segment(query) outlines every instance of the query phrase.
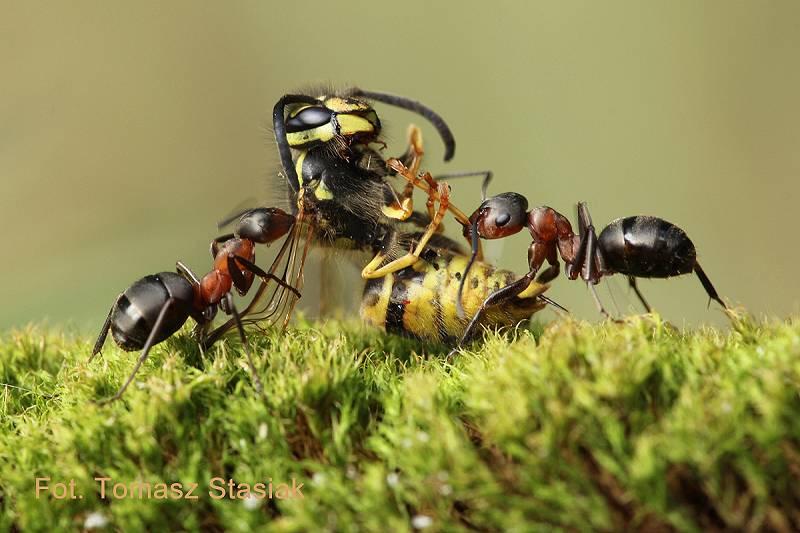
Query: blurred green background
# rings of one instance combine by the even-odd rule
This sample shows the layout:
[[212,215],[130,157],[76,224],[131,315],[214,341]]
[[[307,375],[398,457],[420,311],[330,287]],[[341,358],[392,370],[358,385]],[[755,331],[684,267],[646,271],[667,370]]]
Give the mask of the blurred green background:
[[[497,175],[491,193],[513,190],[526,194],[533,205],[548,204],[572,217],[574,202],[587,199],[598,227],[621,215],[655,214],[683,226],[697,245],[703,266],[725,298],[758,313],[782,315],[799,310],[793,267],[800,263],[794,219],[800,185],[800,2],[573,2],[569,3],[297,2],[107,2],[34,3],[2,1],[0,25],[0,236],[2,243],[0,329],[44,321],[90,331],[99,328],[115,295],[143,274],[172,269],[179,258],[201,273],[209,270],[208,242],[218,233],[215,222],[248,197],[272,206],[283,202],[269,120],[273,103],[284,93],[315,83],[350,84],[418,98],[440,112],[455,130],[458,146],[454,163],[441,164],[441,145],[426,124],[427,166],[432,171],[492,168]],[[654,306],[676,323],[724,322],[695,279],[688,277],[667,281],[644,281],[641,287]],[[561,278],[549,294],[585,319],[599,319],[584,285]],[[522,235],[486,247],[497,263],[523,271],[529,237]],[[391,153],[402,150],[406,124],[416,117],[381,106]],[[342,298],[355,307],[360,296],[355,269],[344,259],[335,262],[337,285],[346,290]],[[598,291],[608,305],[629,313],[635,303],[621,277]],[[479,202],[479,183],[465,180],[454,184],[453,200],[469,211]],[[315,312],[319,256],[313,256],[308,270],[305,306]]]

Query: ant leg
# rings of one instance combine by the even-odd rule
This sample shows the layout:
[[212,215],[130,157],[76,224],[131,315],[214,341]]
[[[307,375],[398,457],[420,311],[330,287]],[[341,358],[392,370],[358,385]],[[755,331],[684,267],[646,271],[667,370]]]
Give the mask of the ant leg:
[[200,284],[200,281],[191,269],[187,266],[181,261],[176,261],[176,271],[194,285],[196,286]]
[[587,281],[587,286],[589,289],[599,310],[606,318],[611,319],[611,316],[606,310],[603,306],[596,292],[595,286],[591,281]]
[[214,260],[219,252],[219,245],[235,237],[233,233],[222,235],[218,237],[211,241],[210,246],[210,252],[213,260]]
[[96,355],[100,353],[105,342],[110,329],[113,312],[124,294],[119,294],[114,303],[111,307],[105,320],[100,333],[96,341],[90,356],[87,362],[90,363]]
[[635,292],[640,301],[646,310],[647,313],[652,313],[652,309],[640,291],[637,284],[636,278],[633,276],[628,276],[629,285]]
[[241,318],[235,306],[231,293],[226,293],[226,301],[227,308],[233,316],[235,321],[248,362],[257,393],[262,395],[263,387],[262,382],[258,376],[251,352],[249,344],[247,340]]
[[725,310],[730,310],[727,306],[719,296],[716,290],[710,280],[697,262],[696,262],[694,266],[694,270],[701,282],[709,297],[713,300],[718,302]]
[[282,279],[272,274],[266,272],[256,265],[248,260],[238,256],[236,259],[238,263],[242,264],[245,268],[266,282],[268,280],[272,280],[285,289],[291,291],[297,298],[301,298],[301,293],[297,289],[286,282]]
[[244,295],[249,289],[252,283],[252,275],[249,280],[242,272],[237,264],[237,260],[243,258],[237,257],[232,253],[229,253],[227,257],[227,262],[228,272],[232,279],[233,285],[240,295]]
[[176,301],[174,298],[169,298],[163,306],[143,347],[141,354],[128,378],[115,395],[109,398],[99,401],[98,404],[106,404],[118,400],[123,394],[134,378],[139,369],[148,356],[151,348],[155,344],[155,340],[163,324],[168,311],[173,306]]
[[366,265],[362,271],[362,278],[367,279],[379,278],[398,271],[415,264],[426,247],[428,242],[436,231],[446,213],[449,202],[449,187],[445,182],[438,184],[440,203],[439,208],[433,217],[426,231],[420,239],[413,251],[401,257],[390,262],[382,267],[378,267],[385,257],[383,253],[379,253]]
[[535,273],[529,272],[528,274],[491,294],[486,298],[470,321],[464,333],[456,346],[456,349],[460,347],[471,340],[480,321],[490,307],[500,304],[518,295],[530,286],[534,279]]
[[537,282],[542,284],[550,282],[558,276],[560,272],[560,263],[555,263],[543,271],[536,279]]
[[560,272],[560,265],[557,253],[557,247],[550,244],[544,245],[534,242],[529,246],[528,259],[531,271],[538,271],[545,259],[550,266],[538,275],[536,279],[537,283],[548,283],[557,277]]

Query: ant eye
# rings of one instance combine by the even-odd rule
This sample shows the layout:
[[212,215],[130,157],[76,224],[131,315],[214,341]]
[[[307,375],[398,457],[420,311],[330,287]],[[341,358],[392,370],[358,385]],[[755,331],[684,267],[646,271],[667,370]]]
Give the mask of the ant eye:
[[332,117],[332,111],[326,108],[319,106],[313,106],[304,109],[286,121],[286,131],[289,133],[294,133],[318,127],[326,124],[330,122]]
[[511,219],[511,215],[509,213],[505,212],[496,217],[495,219],[495,223],[496,225],[501,227],[506,225]]

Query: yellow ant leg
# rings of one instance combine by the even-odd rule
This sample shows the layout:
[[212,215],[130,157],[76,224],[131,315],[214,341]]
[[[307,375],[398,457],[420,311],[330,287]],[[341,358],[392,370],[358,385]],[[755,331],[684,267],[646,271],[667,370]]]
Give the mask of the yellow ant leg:
[[439,203],[439,207],[432,217],[430,222],[425,232],[417,244],[414,250],[404,256],[394,260],[380,268],[379,266],[386,256],[381,253],[377,254],[365,267],[362,271],[362,278],[369,279],[379,278],[398,271],[410,266],[416,263],[447,212],[449,201],[449,186],[443,182],[438,184],[437,196]]
[[[428,194],[429,202],[441,199],[436,182],[428,172],[424,173],[421,177],[410,171],[402,162],[395,158],[392,158],[387,161],[387,165],[408,181],[409,185],[417,187],[424,191]],[[448,209],[462,226],[469,227],[471,224],[468,216],[455,206],[448,202]],[[477,259],[481,261],[483,257],[482,248],[482,242],[478,241],[479,246]]]

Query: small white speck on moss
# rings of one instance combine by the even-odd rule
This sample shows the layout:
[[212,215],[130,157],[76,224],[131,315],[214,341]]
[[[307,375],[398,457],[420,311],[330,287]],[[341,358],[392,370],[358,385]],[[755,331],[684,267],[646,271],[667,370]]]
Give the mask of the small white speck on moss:
[[326,477],[324,473],[320,472],[316,472],[312,477],[312,484],[319,486],[324,485],[326,481]]
[[395,487],[399,481],[399,476],[397,473],[391,472],[393,473],[390,473],[386,476],[386,480],[387,484],[391,487]]
[[431,517],[424,515],[415,515],[411,521],[412,527],[419,530],[424,529],[429,527],[434,523]]
[[260,501],[255,497],[251,495],[249,495],[241,501],[243,505],[247,510],[254,510],[258,509],[260,505]]
[[429,435],[425,432],[420,430],[417,434],[417,440],[423,443],[427,443],[430,439]]
[[102,528],[108,525],[108,520],[102,513],[98,512],[92,512],[86,516],[83,527],[88,530]]
[[266,423],[261,423],[258,429],[258,440],[262,441],[266,439],[268,435],[268,427]]

